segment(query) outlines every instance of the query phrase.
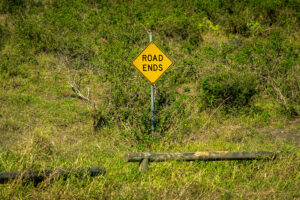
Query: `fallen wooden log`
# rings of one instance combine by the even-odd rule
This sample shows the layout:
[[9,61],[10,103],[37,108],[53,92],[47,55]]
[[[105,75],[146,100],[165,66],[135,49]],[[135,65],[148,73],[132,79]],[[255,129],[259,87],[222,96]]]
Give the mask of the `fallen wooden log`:
[[68,175],[73,174],[77,176],[82,175],[87,175],[92,177],[100,175],[105,175],[106,171],[104,167],[89,167],[87,168],[80,168],[74,169],[70,168],[66,169],[60,169],[52,170],[48,169],[40,171],[41,172],[35,171],[15,172],[1,172],[0,175],[0,182],[1,184],[6,183],[11,180],[17,179],[21,179],[27,181],[32,181],[36,184],[42,181],[48,177],[51,179],[55,179],[61,177],[67,177]]
[[179,152],[169,153],[152,153],[148,152],[126,153],[125,156],[125,162],[140,162],[140,170],[146,170],[148,167],[148,162],[159,162],[175,160],[188,161],[210,161],[233,160],[243,160],[266,159],[275,159],[276,154],[271,152],[265,151],[218,151],[214,152],[191,152],[183,153]]

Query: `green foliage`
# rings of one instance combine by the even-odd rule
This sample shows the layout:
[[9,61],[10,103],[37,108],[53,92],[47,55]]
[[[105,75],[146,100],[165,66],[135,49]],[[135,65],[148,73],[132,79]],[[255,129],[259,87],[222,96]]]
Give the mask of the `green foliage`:
[[246,106],[250,104],[251,99],[257,92],[257,88],[258,82],[256,77],[251,74],[241,74],[230,72],[225,73],[221,73],[209,76],[204,79],[201,83],[201,93],[202,91],[201,97],[205,105],[210,106],[216,107],[220,105],[220,104],[224,104],[229,106],[236,107]]
[[200,21],[201,17],[201,15],[195,15],[192,17],[186,16],[186,12],[180,11],[176,11],[178,12],[172,13],[172,15],[168,16],[157,25],[159,27],[159,31],[162,31],[165,36],[168,37],[172,38],[176,36],[179,36],[181,40],[186,40],[192,46],[198,46],[203,40],[201,36],[202,31],[200,25],[199,27],[197,23],[193,23],[196,21]]
[[0,3],[0,13],[16,13],[24,10],[25,6],[25,0],[2,0]]
[[9,79],[9,77],[20,76],[25,78],[28,77],[28,73],[25,68],[20,67],[20,65],[23,61],[24,63],[24,58],[21,57],[17,55],[11,55],[3,54],[5,55],[0,55],[0,75],[2,75],[4,77],[8,76]]
[[6,29],[4,25],[3,27],[0,23],[0,53],[4,47],[5,39],[7,38],[8,34]]
[[[238,34],[249,37],[254,27],[257,32],[257,25],[253,26],[253,21],[256,24],[260,24],[266,26],[278,25],[291,28],[290,25],[293,24],[295,19],[299,20],[299,17],[295,11],[299,8],[299,1],[289,0],[291,1],[273,1],[275,0],[261,1],[258,0],[254,1],[238,1],[227,0],[223,1],[212,1],[208,2],[204,1],[197,1],[196,6],[197,10],[199,11],[203,10],[211,20],[215,23],[222,24],[224,30],[228,33],[234,34]],[[258,34],[265,34],[259,31]]]

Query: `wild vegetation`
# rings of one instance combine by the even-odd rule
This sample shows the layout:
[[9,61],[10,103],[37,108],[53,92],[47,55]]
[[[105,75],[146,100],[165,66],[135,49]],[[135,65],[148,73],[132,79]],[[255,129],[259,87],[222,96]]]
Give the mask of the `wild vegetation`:
[[[0,186],[0,199],[205,199],[300,199],[300,154],[299,149],[300,127],[299,114],[300,110],[299,25],[300,0],[257,0],[235,1],[231,0],[153,1],[50,0],[0,0],[0,171],[14,171],[103,166],[108,170],[106,176],[62,179],[43,182],[37,186],[23,183],[19,180]],[[148,172],[138,172],[136,164],[124,163],[123,155],[128,151],[163,152],[219,151],[254,150],[280,151],[280,157],[272,161],[180,162],[151,163]],[[134,59],[149,43],[148,33],[153,33],[154,42],[170,57],[174,64],[155,85],[156,131],[151,134],[150,85],[131,64]]]

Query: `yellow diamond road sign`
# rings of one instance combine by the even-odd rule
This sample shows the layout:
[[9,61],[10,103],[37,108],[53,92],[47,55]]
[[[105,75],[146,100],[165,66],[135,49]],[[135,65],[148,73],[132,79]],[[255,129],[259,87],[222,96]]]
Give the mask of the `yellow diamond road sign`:
[[151,84],[154,84],[162,75],[172,64],[172,61],[155,45],[152,41],[145,50],[133,61],[133,65],[145,76],[145,78],[149,80]]

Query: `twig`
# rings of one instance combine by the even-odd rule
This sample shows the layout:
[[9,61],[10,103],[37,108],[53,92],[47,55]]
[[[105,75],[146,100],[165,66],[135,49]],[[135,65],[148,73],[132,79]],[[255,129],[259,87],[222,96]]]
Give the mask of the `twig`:
[[82,94],[81,89],[81,79],[82,79],[80,76],[79,80],[76,80],[77,74],[71,79],[73,80],[69,80],[69,84],[72,88],[72,89],[77,96],[81,99],[85,100],[86,102],[91,103],[89,96],[90,95],[89,88],[87,88],[88,92],[87,90],[87,94],[86,96]]
[[231,96],[230,96],[226,98],[214,111],[209,117],[207,121],[206,119],[206,121],[202,128],[206,128],[204,127],[210,122],[211,118],[219,109],[230,97],[231,99]]
[[287,106],[286,98],[285,98],[279,88],[275,85],[275,81],[271,80],[271,84],[274,89],[277,93],[279,97],[282,101],[285,107],[286,106]]

